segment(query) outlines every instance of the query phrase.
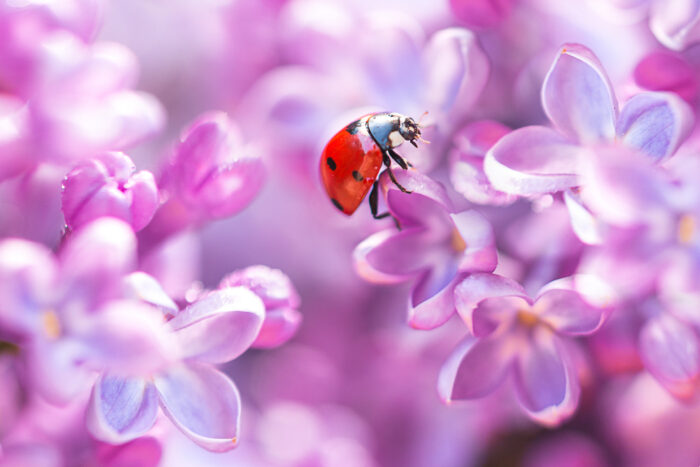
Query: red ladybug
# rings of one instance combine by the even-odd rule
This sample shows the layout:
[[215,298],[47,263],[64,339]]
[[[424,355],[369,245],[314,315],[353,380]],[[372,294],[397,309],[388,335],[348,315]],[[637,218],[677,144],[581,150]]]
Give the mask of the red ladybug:
[[403,192],[411,193],[398,183],[391,169],[392,158],[403,170],[412,165],[393,150],[406,140],[417,147],[416,140],[420,140],[421,132],[418,123],[411,118],[395,113],[374,113],[365,116],[351,123],[331,138],[323,151],[320,165],[322,178],[327,192],[333,204],[345,214],[350,215],[355,211],[370,189],[369,203],[373,217],[377,219],[386,217],[390,213],[377,214],[377,179],[383,163],[393,183]]

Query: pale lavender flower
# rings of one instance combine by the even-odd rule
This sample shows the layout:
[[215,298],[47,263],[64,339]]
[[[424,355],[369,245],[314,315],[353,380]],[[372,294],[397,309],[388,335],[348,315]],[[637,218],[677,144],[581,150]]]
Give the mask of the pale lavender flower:
[[450,180],[454,188],[468,200],[478,204],[506,205],[515,201],[517,196],[499,191],[492,187],[483,170],[483,159],[487,151],[502,137],[509,133],[510,129],[499,122],[487,120],[483,120],[468,124],[453,137],[453,148],[449,153],[450,171]]
[[289,278],[280,270],[259,265],[250,267],[232,273],[223,278],[219,285],[221,289],[238,286],[244,286],[252,291],[261,298],[265,307],[265,318],[259,334],[252,346],[259,348],[269,348],[281,345],[293,337],[301,324],[302,316],[298,310],[300,299]]
[[44,246],[19,239],[7,239],[0,243],[0,292],[4,298],[0,309],[0,322],[4,331],[18,344],[26,361],[32,382],[40,393],[52,401],[65,402],[87,385],[93,372],[109,369],[127,374],[139,374],[157,369],[170,359],[172,343],[168,335],[162,332],[159,316],[148,307],[122,298],[122,277],[134,266],[136,242],[132,229],[121,221],[110,218],[102,218],[85,226],[70,237],[56,259]]
[[379,181],[386,194],[386,205],[402,229],[392,228],[375,233],[359,244],[354,251],[356,269],[363,278],[376,283],[394,283],[409,280],[415,280],[409,300],[409,324],[420,329],[431,329],[445,323],[454,313],[453,291],[456,284],[471,272],[480,271],[493,271],[497,261],[492,229],[487,220],[476,211],[468,210],[456,213],[442,185],[415,171],[397,170],[396,180],[413,193],[402,193],[390,180],[385,172]]
[[700,40],[700,4],[694,0],[650,0],[650,10],[649,27],[659,41],[667,47],[676,50],[681,50]]
[[149,223],[159,204],[159,194],[153,175],[147,171],[135,172],[135,167],[131,159],[123,153],[109,152],[96,157],[79,165],[66,175],[62,188],[62,209],[68,228],[75,229],[101,216],[109,216],[121,219],[131,225],[134,231],[141,230]]
[[137,438],[147,432],[155,423],[159,406],[176,427],[197,444],[211,451],[225,451],[235,448],[238,442],[240,410],[240,396],[234,383],[213,365],[231,361],[248,349],[258,336],[264,319],[265,309],[260,298],[244,287],[232,287],[208,293],[161,325],[177,342],[179,351],[173,354],[175,362],[163,370],[154,372],[145,378],[127,377],[117,372],[104,372],[95,384],[88,411],[87,427],[95,437],[111,443],[121,443]]
[[531,418],[545,425],[557,425],[571,416],[577,407],[580,393],[575,347],[571,337],[592,334],[602,325],[609,311],[604,307],[611,294],[602,283],[592,276],[576,276],[556,280],[544,286],[534,298],[530,298],[518,283],[502,276],[475,272],[456,285],[454,293],[457,310],[472,334],[462,342],[448,359],[441,371],[438,384],[439,393],[445,402],[483,397],[494,391],[506,378],[511,378],[519,401],[523,409]]
[[688,105],[675,94],[652,92],[640,93],[631,98],[619,113],[617,99],[604,70],[594,53],[580,44],[567,44],[562,46],[543,84],[542,91],[542,102],[545,111],[557,130],[539,126],[531,126],[518,129],[500,139],[487,154],[484,161],[484,170],[495,188],[509,193],[530,196],[566,190],[578,185],[579,166],[591,153],[587,150],[618,143],[642,151],[651,159],[658,162],[671,156],[687,136],[693,124],[693,114]]

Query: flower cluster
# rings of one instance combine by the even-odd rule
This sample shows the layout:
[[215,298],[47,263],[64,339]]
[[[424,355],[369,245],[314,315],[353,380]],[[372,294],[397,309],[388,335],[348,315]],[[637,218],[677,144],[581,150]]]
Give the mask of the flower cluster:
[[[0,465],[145,467],[205,465],[300,466],[613,466],[699,465],[700,449],[695,442],[700,378],[700,150],[696,121],[700,91],[700,7],[692,0],[445,0],[441,1],[243,0],[153,2],[93,0],[0,0]],[[391,112],[415,118],[422,137],[392,148],[411,164],[379,172],[371,199],[388,218],[375,221],[364,203],[350,218],[339,213],[323,192],[317,167],[327,141],[353,121],[372,112]]]

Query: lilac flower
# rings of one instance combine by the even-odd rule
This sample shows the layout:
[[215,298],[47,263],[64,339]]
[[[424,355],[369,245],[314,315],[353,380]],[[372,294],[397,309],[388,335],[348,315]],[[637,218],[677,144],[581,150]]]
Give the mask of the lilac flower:
[[25,356],[32,381],[41,394],[53,401],[64,402],[74,396],[89,382],[92,372],[109,369],[126,374],[139,374],[159,368],[169,360],[172,346],[169,336],[162,332],[159,316],[148,307],[122,298],[122,278],[133,266],[135,259],[135,238],[130,228],[121,221],[110,218],[102,218],[85,226],[70,237],[56,258],[43,246],[19,239],[5,239],[0,244],[0,292],[4,298],[0,310],[0,322],[3,330],[11,335]]
[[95,437],[111,443],[122,443],[139,437],[149,430],[155,422],[159,406],[176,427],[197,444],[211,451],[226,451],[236,447],[238,440],[240,409],[240,398],[237,388],[229,378],[214,367],[215,364],[228,362],[243,353],[258,337],[264,318],[264,306],[260,298],[244,287],[232,287],[212,292],[204,296],[162,325],[177,341],[179,350],[174,363],[162,370],[154,372],[147,377],[127,377],[117,372],[104,372],[95,384],[88,411],[87,427]]
[[687,104],[674,94],[649,92],[637,94],[626,103],[619,115],[617,100],[608,78],[596,56],[589,49],[577,44],[566,44],[561,49],[546,77],[542,89],[542,104],[556,130],[540,126],[523,127],[505,136],[489,150],[484,160],[484,170],[495,188],[508,193],[529,196],[566,190],[578,185],[579,164],[589,153],[584,149],[619,143],[641,151],[654,161],[661,161],[671,156],[686,137],[693,123],[693,115]]
[[442,185],[415,171],[396,171],[397,181],[413,193],[402,193],[389,179],[387,174],[382,175],[380,182],[386,196],[388,210],[401,226],[401,230],[391,229],[380,231],[370,236],[357,246],[354,253],[356,269],[361,276],[369,281],[381,283],[394,283],[415,278],[409,302],[409,324],[420,329],[432,329],[445,323],[454,314],[453,289],[469,273],[477,271],[493,271],[497,262],[492,230],[487,220],[474,210],[455,212]]
[[498,140],[510,131],[507,127],[495,121],[484,120],[471,123],[460,130],[453,138],[453,148],[450,153],[449,159],[450,163],[450,180],[455,189],[470,201],[479,204],[505,205],[513,202],[518,197],[497,190],[492,187],[483,170],[483,160],[486,153]]
[[290,280],[282,271],[260,265],[246,268],[232,273],[223,278],[218,288],[224,289],[230,287],[243,286],[249,289],[262,299],[265,309],[265,318],[259,334],[252,346],[259,348],[269,348],[281,345],[293,337],[301,323],[302,316],[297,309],[300,303],[299,297]]
[[[438,390],[444,401],[480,398],[492,392],[507,378],[512,378],[518,400],[528,416],[545,425],[557,425],[572,415],[578,404],[580,390],[577,373],[576,354],[570,337],[594,333],[602,324],[608,312],[602,305],[609,297],[605,287],[593,277],[571,277],[557,280],[544,286],[534,298],[530,298],[518,283],[501,276],[483,273],[474,273],[455,286],[455,299],[457,310],[473,334],[463,341],[445,363],[439,377]],[[576,290],[584,287],[594,303],[588,301]]]
[[680,50],[700,40],[700,7],[695,0],[651,0],[649,25],[657,40],[670,49]]
[[145,235],[150,242],[158,242],[167,236],[193,225],[200,225],[206,221],[230,216],[245,208],[259,192],[264,180],[264,167],[261,159],[251,147],[243,144],[238,129],[225,113],[213,111],[201,115],[185,129],[170,161],[164,171],[160,184],[167,200],[159,210],[151,226],[146,230]]
[[69,228],[74,229],[101,216],[109,216],[119,218],[130,224],[135,231],[140,230],[149,223],[159,204],[158,190],[153,175],[145,170],[135,173],[135,166],[129,157],[123,153],[109,152],[85,162],[75,168],[67,174],[62,186],[62,210]]

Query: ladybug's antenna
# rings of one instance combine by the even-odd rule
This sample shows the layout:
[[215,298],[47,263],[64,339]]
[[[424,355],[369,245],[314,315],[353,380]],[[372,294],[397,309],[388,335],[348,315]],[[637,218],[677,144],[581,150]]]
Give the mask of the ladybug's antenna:
[[427,116],[429,112],[426,110],[421,116],[418,120],[417,124],[420,128],[421,125],[421,122],[425,116]]

